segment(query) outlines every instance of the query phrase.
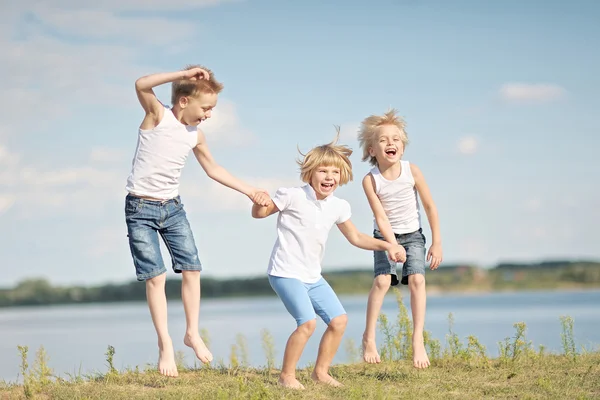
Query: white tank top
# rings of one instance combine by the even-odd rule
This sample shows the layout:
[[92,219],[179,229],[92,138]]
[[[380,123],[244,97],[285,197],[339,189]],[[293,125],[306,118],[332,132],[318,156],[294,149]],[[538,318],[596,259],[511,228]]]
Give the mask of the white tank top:
[[[392,228],[393,232],[397,234],[402,234],[414,232],[421,228],[420,217],[420,211],[414,179],[411,171],[409,162],[401,160],[401,173],[399,177],[392,181],[385,179],[381,174],[377,166],[370,171],[374,179],[375,185],[375,191],[384,209]],[[375,220],[374,225],[375,229],[379,230]]]
[[184,125],[176,119],[170,108],[165,107],[162,120],[155,128],[148,130],[139,129],[138,142],[132,164],[132,169],[127,181],[126,190],[134,195],[165,200],[171,199],[178,196],[179,182],[181,173],[191,149],[197,145],[197,127]]

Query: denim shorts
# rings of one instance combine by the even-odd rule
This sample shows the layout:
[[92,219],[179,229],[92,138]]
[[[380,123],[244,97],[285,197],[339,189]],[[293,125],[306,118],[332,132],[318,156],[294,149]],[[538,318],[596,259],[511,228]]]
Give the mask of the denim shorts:
[[125,205],[125,214],[130,248],[138,281],[143,281],[157,276],[166,272],[160,248],[159,239],[159,234],[171,255],[173,272],[180,273],[185,270],[196,271],[201,271],[202,269],[192,232],[179,196],[173,199],[162,202],[143,199],[132,195],[127,195]]
[[[391,283],[392,287],[399,284],[408,285],[408,275],[420,274],[425,275],[425,248],[426,240],[422,232],[422,228],[414,232],[403,234],[395,234],[397,243],[401,245],[405,248],[407,257],[405,263],[396,263],[390,260],[384,251],[374,251],[374,276],[385,275],[390,274],[392,279]],[[379,230],[374,230],[374,237],[383,241],[384,239]],[[401,280],[399,280],[397,272],[397,267],[401,267],[402,271]]]
[[317,313],[327,325],[336,317],[347,314],[337,296],[326,280],[322,278],[317,282],[312,284],[306,283],[294,278],[288,278],[269,275],[268,278],[271,286],[283,303],[287,310],[294,318],[298,326],[316,318]]

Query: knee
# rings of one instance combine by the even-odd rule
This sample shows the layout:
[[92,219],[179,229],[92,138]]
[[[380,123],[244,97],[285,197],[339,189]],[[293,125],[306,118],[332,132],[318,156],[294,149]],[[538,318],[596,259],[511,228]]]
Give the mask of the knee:
[[166,272],[155,277],[146,280],[146,287],[149,288],[155,288],[164,286],[166,281]]
[[191,280],[198,281],[200,278],[200,271],[194,270],[183,270],[181,271],[182,275],[182,279],[185,280]]
[[348,318],[346,314],[344,314],[334,318],[330,321],[329,326],[332,330],[340,332],[344,331],[347,325]]
[[383,274],[385,275],[378,275],[374,280],[373,287],[375,290],[382,291],[387,291],[389,288],[391,284],[391,275],[387,274]]
[[422,288],[425,286],[425,277],[421,274],[412,274],[414,275],[410,275],[408,280],[409,288],[412,290],[414,290]]
[[298,325],[297,331],[302,334],[306,336],[311,336],[314,332],[316,328],[316,319],[313,319],[306,322],[299,326]]

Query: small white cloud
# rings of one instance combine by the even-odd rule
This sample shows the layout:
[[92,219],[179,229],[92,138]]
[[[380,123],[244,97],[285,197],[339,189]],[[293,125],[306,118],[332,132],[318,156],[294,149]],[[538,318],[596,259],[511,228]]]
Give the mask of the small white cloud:
[[7,211],[13,206],[16,200],[16,196],[8,194],[3,194],[1,195],[0,196],[0,215],[4,214]]
[[358,132],[360,125],[359,123],[348,123],[340,125],[340,142],[345,143],[352,142],[357,140]]
[[566,94],[566,90],[560,86],[553,84],[537,84],[515,83],[506,83],[500,89],[500,94],[502,98],[509,101],[524,102],[545,102],[557,100],[561,98]]
[[14,166],[18,164],[20,159],[20,155],[15,153],[12,153],[9,149],[2,145],[0,145],[0,165],[7,166]]
[[255,135],[241,125],[236,109],[235,104],[226,100],[221,100],[212,112],[212,116],[200,125],[201,130],[205,133],[207,140],[209,144],[223,144],[237,146],[244,146],[249,144],[256,140]]
[[462,137],[458,142],[457,147],[459,152],[464,155],[470,155],[474,154],[478,151],[479,145],[478,139],[472,136]]
[[531,211],[538,211],[542,207],[542,203],[541,199],[537,198],[531,198],[527,200],[525,205],[528,210]]
[[119,162],[123,160],[125,155],[123,151],[117,149],[105,147],[97,147],[93,148],[90,154],[90,161],[100,163],[115,163]]

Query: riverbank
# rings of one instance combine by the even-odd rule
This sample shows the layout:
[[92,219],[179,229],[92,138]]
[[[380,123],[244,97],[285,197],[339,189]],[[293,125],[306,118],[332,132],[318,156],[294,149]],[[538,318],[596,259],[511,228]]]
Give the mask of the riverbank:
[[299,379],[306,385],[306,390],[299,392],[283,389],[276,384],[278,376],[277,370],[234,368],[202,368],[195,370],[182,370],[178,378],[166,378],[153,371],[142,372],[138,370],[122,372],[110,372],[105,375],[85,378],[74,376],[71,380],[45,381],[41,379],[29,382],[29,386],[0,384],[0,399],[24,399],[28,398],[55,399],[220,399],[456,399],[506,398],[549,399],[590,399],[600,397],[600,354],[579,355],[574,359],[566,356],[544,355],[515,360],[464,359],[457,357],[433,361],[431,367],[422,371],[414,369],[409,361],[386,362],[379,365],[354,364],[333,367],[332,374],[345,385],[341,388],[332,388],[312,383],[309,369],[299,370]]

